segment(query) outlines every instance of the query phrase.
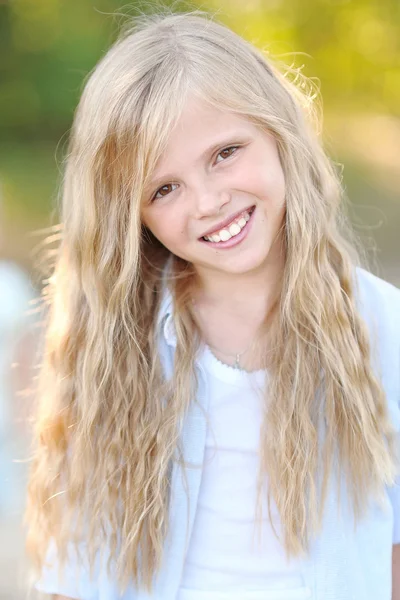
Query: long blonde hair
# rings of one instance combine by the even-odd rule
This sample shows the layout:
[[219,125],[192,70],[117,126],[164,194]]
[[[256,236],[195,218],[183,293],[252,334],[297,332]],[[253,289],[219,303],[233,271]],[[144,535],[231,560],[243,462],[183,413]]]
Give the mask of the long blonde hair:
[[[151,592],[153,577],[161,565],[164,540],[168,527],[169,467],[177,447],[183,417],[196,392],[194,356],[199,337],[187,298],[194,270],[182,260],[175,260],[175,279],[172,288],[177,336],[173,379],[166,382],[158,350],[157,317],[161,292],[161,277],[169,252],[141,225],[140,210],[144,187],[190,94],[196,94],[215,106],[249,119],[275,136],[285,176],[287,206],[284,227],[286,261],[280,298],[275,312],[268,386],[268,406],[263,423],[260,453],[260,474],[268,473],[268,493],[275,501],[282,520],[286,552],[295,555],[305,551],[320,526],[327,486],[337,462],[345,475],[355,515],[360,516],[369,498],[393,480],[392,434],[383,388],[372,370],[368,332],[356,309],[353,270],[359,256],[341,207],[343,194],[338,174],[324,152],[315,129],[316,112],[309,94],[301,90],[261,51],[212,18],[199,11],[179,14],[159,14],[138,18],[126,25],[117,41],[89,75],[74,117],[62,185],[61,234],[54,267],[43,291],[46,314],[43,354],[38,381],[39,402],[34,437],[36,443],[30,476],[26,519],[28,526],[27,546],[35,565],[41,569],[50,538],[55,538],[61,562],[65,559],[67,542],[85,540],[92,565],[97,551],[107,542],[122,589],[130,579]],[[327,422],[323,445],[317,436],[322,417]]]

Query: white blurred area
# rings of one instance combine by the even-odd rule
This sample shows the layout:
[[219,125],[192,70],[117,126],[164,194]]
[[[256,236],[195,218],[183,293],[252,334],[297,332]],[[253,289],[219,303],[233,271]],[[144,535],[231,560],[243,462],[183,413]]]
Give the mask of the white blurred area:
[[34,301],[38,294],[34,288],[28,274],[15,262],[0,258],[0,600],[19,600],[26,597],[27,568],[24,550],[24,534],[22,522],[22,516],[25,506],[27,473],[29,466],[30,442],[29,436],[30,426],[30,411],[34,400],[32,392],[32,388],[38,340],[37,313]]

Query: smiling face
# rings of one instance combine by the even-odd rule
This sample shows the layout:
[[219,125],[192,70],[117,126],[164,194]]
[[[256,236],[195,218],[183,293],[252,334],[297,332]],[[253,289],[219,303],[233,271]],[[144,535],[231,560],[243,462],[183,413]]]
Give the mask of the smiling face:
[[241,118],[227,111],[221,111],[199,100],[190,99],[168,141],[168,145],[157,165],[150,184],[146,191],[142,209],[142,222],[170,252],[190,262],[204,278],[209,270],[235,274],[242,274],[265,267],[280,256],[280,239],[277,235],[283,223],[285,211],[285,182],[275,139],[245,118]]

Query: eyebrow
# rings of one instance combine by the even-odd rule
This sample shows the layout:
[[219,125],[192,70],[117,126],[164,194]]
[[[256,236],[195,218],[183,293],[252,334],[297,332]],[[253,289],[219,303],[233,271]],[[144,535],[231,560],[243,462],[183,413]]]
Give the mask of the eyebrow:
[[[236,143],[243,144],[247,141],[249,141],[249,133],[237,131],[225,136],[218,141],[215,142],[201,153],[198,159],[196,159],[196,163],[208,156],[213,154],[218,149],[230,144],[233,145]],[[148,189],[150,190],[158,186],[165,181],[168,180],[168,181],[176,179],[176,176],[167,173],[149,182]]]

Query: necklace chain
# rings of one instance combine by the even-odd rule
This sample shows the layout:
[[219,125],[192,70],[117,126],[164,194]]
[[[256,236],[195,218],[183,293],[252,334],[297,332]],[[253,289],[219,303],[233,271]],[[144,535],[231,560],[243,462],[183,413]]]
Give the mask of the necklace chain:
[[[235,361],[233,365],[232,364],[233,368],[239,369],[241,368],[240,361],[240,357],[247,353],[250,348],[252,344],[252,343],[243,351],[239,353],[229,353],[222,351],[214,346],[208,343],[207,345],[212,349],[217,352],[226,356],[233,357],[235,358]],[[192,299],[192,304],[195,310],[196,310],[196,304],[193,298]]]
[[235,362],[232,366],[237,369],[241,368],[240,361],[240,357],[246,353],[247,353],[250,348],[250,346],[245,350],[239,353],[227,353],[222,351],[214,346],[210,344],[208,344],[209,347],[221,354],[231,357],[235,357]]

